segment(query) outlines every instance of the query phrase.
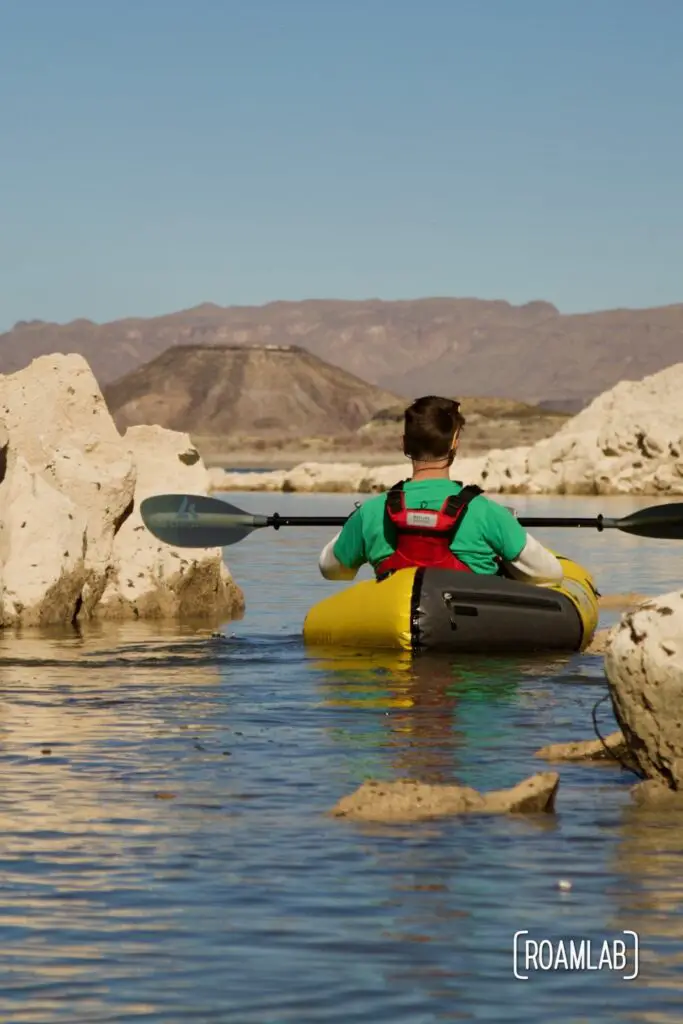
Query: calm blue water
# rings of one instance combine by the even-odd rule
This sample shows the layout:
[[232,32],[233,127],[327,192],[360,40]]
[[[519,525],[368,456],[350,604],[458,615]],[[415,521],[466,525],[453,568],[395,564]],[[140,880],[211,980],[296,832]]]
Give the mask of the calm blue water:
[[[600,659],[588,656],[532,660],[420,661],[411,673],[394,657],[315,659],[297,638],[307,607],[336,586],[319,579],[315,563],[325,530],[263,532],[225,552],[246,594],[247,616],[219,633],[138,625],[87,634],[1,638],[0,793],[0,1021],[19,1024],[157,1022],[429,1024],[444,1021],[680,1021],[683,996],[683,819],[633,808],[627,794],[635,779],[616,766],[563,766],[555,817],[475,818],[399,827],[373,827],[327,817],[325,812],[368,777],[458,780],[485,789],[509,785],[548,765],[532,756],[543,744],[592,736],[591,709],[605,691]],[[603,593],[631,590],[656,593],[680,586],[682,547],[610,534],[556,530],[542,534],[547,543],[594,566]],[[533,972],[526,982],[513,977],[513,933],[526,928],[536,939],[612,939],[627,927],[640,932],[640,978],[623,982],[618,972]],[[228,500],[254,511],[341,514],[351,509],[350,496],[232,494]],[[525,514],[621,514],[650,500],[514,498],[505,500]],[[598,715],[603,734],[615,727],[606,703]]]

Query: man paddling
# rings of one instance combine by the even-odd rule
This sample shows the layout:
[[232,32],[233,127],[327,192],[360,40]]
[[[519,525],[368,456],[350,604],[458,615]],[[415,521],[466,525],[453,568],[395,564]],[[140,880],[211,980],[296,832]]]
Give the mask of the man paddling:
[[481,574],[495,575],[502,571],[516,579],[534,582],[560,582],[564,573],[559,560],[525,530],[509,510],[484,496],[479,487],[463,485],[450,479],[450,469],[456,454],[460,433],[465,421],[455,400],[427,395],[418,399],[404,411],[403,451],[412,461],[412,478],[397,484],[388,492],[369,499],[353,512],[340,531],[324,548],[319,559],[320,572],[328,580],[351,580],[362,565],[369,562],[379,580],[402,568],[413,566],[436,566]]

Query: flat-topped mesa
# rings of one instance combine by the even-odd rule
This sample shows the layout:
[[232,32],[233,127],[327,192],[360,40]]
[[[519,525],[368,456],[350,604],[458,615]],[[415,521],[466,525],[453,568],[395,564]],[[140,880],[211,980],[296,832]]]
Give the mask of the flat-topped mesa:
[[136,424],[155,424],[190,433],[197,438],[242,434],[276,438],[307,435],[336,435],[356,430],[380,409],[399,400],[396,396],[318,358],[299,345],[269,342],[250,345],[219,343],[174,346],[155,359],[105,388],[105,398],[119,429]]
[[157,358],[158,359],[170,352],[177,353],[182,353],[219,350],[224,351],[238,351],[242,352],[246,349],[252,352],[270,351],[311,354],[306,349],[299,345],[293,344],[261,343],[239,344],[222,343],[218,341],[214,343],[205,343],[178,345],[168,349]]

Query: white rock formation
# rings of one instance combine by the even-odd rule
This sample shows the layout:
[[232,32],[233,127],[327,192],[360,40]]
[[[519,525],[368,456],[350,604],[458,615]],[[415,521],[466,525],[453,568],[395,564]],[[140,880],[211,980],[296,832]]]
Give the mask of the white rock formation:
[[676,591],[648,600],[622,617],[620,623],[612,629],[604,663],[615,713],[633,758],[646,777],[659,779],[672,789],[683,789],[683,593]]
[[112,562],[114,567],[95,613],[109,617],[189,617],[213,614],[223,608],[234,609],[236,589],[223,560],[221,548],[212,551],[175,548],[157,541],[144,525],[139,513],[139,504],[146,497],[162,493],[208,494],[209,474],[188,435],[155,426],[134,426],[125,431],[123,440],[132,454],[137,473],[135,492],[135,507],[113,539]]
[[[207,492],[208,476],[196,453],[185,454],[191,447],[187,436],[141,428],[122,438],[116,429],[91,370],[82,356],[57,354],[38,358],[22,371],[0,377],[0,626],[61,623],[103,615],[151,616],[195,613],[228,617],[243,607],[243,598],[222,561],[220,549],[195,553],[160,546],[152,537],[131,539],[134,523],[147,534],[133,509],[140,497],[158,488]],[[135,581],[129,586],[132,559],[135,563]]]
[[318,463],[304,463],[286,472],[282,485],[282,491],[339,492],[357,491],[363,480],[367,469],[362,464],[352,463],[330,463],[322,465]]
[[[410,464],[405,461],[400,463],[370,467],[355,463],[323,463],[315,462],[303,463],[291,469],[259,473],[241,472],[217,473],[213,470],[210,482],[211,489],[215,491],[258,491],[366,493],[385,491],[396,482],[410,476]],[[483,458],[456,460],[452,476],[467,482],[483,484],[481,480],[481,471],[485,462]]]
[[[493,450],[484,456],[465,459],[455,458],[451,476],[481,486],[489,493],[631,494],[670,495],[683,494],[683,362],[635,382],[623,381],[598,397],[585,409],[564,424],[556,434],[529,447]],[[221,487],[227,490],[344,490],[360,493],[383,489],[409,473],[406,462],[398,462],[394,465],[375,468],[311,463],[270,474],[226,473]]]
[[286,474],[284,470],[268,472],[221,472],[220,476],[215,468],[211,473],[209,485],[212,492],[237,491],[282,491]]
[[531,493],[612,494],[683,494],[683,404],[680,398],[683,385],[683,362],[638,381],[623,381],[597,398],[551,437],[538,442],[532,448],[490,452],[485,463],[483,475],[488,490]]

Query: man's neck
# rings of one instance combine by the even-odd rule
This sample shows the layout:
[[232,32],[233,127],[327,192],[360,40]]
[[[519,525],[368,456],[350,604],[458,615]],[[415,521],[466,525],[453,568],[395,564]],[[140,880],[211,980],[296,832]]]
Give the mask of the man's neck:
[[443,459],[432,462],[419,462],[413,461],[412,465],[413,469],[411,480],[415,482],[423,480],[434,479],[450,480],[450,467]]

